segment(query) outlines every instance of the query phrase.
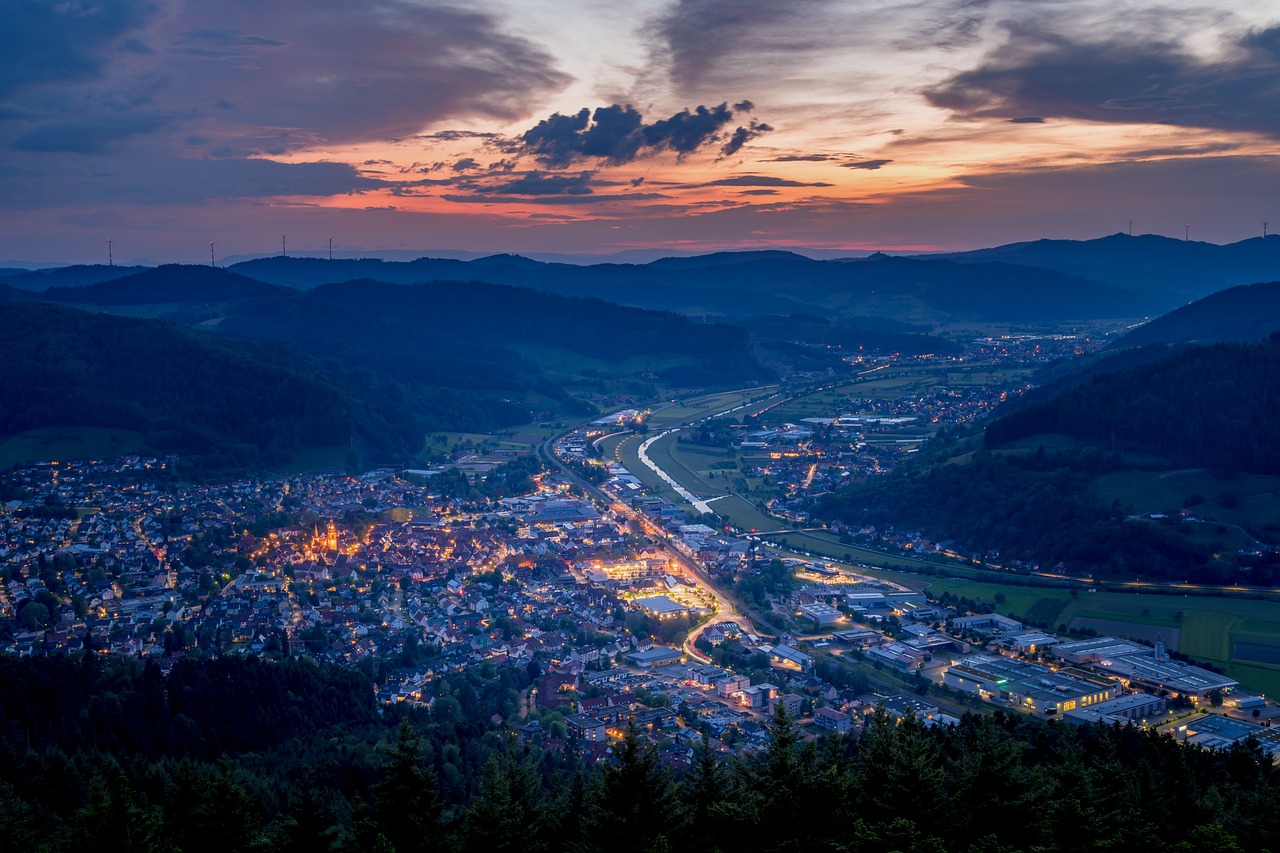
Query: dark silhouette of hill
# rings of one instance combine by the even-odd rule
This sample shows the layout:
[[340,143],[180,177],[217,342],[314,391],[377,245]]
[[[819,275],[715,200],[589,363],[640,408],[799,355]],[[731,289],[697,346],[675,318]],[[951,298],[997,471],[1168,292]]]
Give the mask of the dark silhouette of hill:
[[10,284],[20,289],[40,291],[56,287],[75,287],[99,283],[125,277],[147,270],[145,266],[115,266],[99,265],[77,265],[37,270],[11,272],[0,276],[0,280]]
[[1280,280],[1229,288],[1177,309],[1134,330],[1113,344],[1112,348],[1141,346],[1156,343],[1209,343],[1230,341],[1243,342],[1261,340],[1280,329]]
[[1275,279],[1280,275],[1280,236],[1257,237],[1225,245],[1173,239],[1154,235],[1130,236],[1118,233],[1093,240],[1039,240],[965,252],[930,256],[960,263],[982,263],[994,261],[1049,268],[1073,275],[1138,291],[1154,299],[1166,297],[1165,311],[1178,304],[1231,286]]
[[26,301],[32,298],[29,294],[23,291],[6,284],[0,282],[0,302],[21,301]]
[[51,287],[39,295],[41,299],[60,303],[105,306],[156,304],[188,304],[232,301],[271,296],[289,292],[286,288],[264,283],[212,266],[175,264],[156,267],[112,280],[77,286]]
[[1203,466],[1224,472],[1280,473],[1280,432],[1267,427],[1280,421],[1280,341],[1280,334],[1253,344],[1224,343],[1207,346],[1189,346],[1161,360],[1117,372],[1102,373],[1069,392],[993,420],[986,430],[986,446],[996,448],[1038,433],[1063,433],[1081,440],[1162,456],[1176,466]]
[[159,321],[131,319],[32,302],[9,302],[0,309],[0,435],[49,426],[92,426],[135,430],[143,434],[150,450],[195,456],[194,465],[221,468],[244,468],[285,461],[304,447],[358,444],[375,452],[404,455],[418,450],[427,428],[484,428],[522,422],[528,415],[518,407],[455,391],[406,387],[300,355],[287,348],[226,341]]
[[820,262],[787,252],[771,252],[729,253],[659,260],[646,265],[602,264],[587,267],[494,257],[471,261],[421,259],[412,262],[342,261],[278,257],[239,263],[231,269],[261,281],[301,288],[361,278],[398,283],[465,280],[525,287],[566,295],[591,296],[627,305],[695,315],[712,314],[733,318],[755,314],[828,313],[881,316],[916,321],[947,319],[1029,321],[1138,316],[1169,307],[1166,298],[1140,297],[1112,284],[1102,284],[1044,268],[995,263],[978,265],[885,256]]
[[592,358],[616,362],[636,355],[663,358],[687,356],[694,364],[669,370],[664,376],[676,384],[729,382],[768,376],[751,355],[746,332],[738,327],[694,323],[676,314],[633,309],[596,299],[570,297],[480,282],[443,282],[420,285],[403,285],[372,281],[355,281],[321,286],[308,292],[238,303],[217,327],[218,334],[287,341],[306,351],[349,359],[421,381],[461,388],[535,389],[563,399],[568,397],[541,378],[538,366],[509,348],[531,344],[563,349]]
[[736,319],[733,323],[747,329],[753,340],[766,343],[791,342],[834,348],[837,355],[860,351],[869,353],[901,353],[911,355],[931,353],[959,353],[963,348],[954,342],[925,333],[927,328],[881,318],[859,317],[829,319],[815,315],[793,314],[756,316]]

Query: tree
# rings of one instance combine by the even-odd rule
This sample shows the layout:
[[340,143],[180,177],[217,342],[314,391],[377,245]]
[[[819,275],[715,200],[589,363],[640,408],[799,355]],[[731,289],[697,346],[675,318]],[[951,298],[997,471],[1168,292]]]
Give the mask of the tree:
[[441,811],[435,769],[423,766],[421,757],[422,741],[408,721],[403,720],[397,730],[395,743],[390,751],[382,780],[373,788],[373,812],[381,832],[397,853],[427,852],[436,849],[440,834],[439,820]]
[[629,850],[647,853],[669,850],[685,824],[685,816],[678,790],[653,744],[641,741],[639,730],[630,721],[622,740],[613,747],[617,764],[605,767],[599,783],[588,798],[586,834],[592,848],[598,850]]
[[465,820],[464,850],[479,853],[535,853],[546,848],[531,833],[530,828],[540,814],[542,789],[536,766],[528,755],[517,759],[512,753],[513,745],[509,743],[493,754],[485,768],[478,794],[472,803]]

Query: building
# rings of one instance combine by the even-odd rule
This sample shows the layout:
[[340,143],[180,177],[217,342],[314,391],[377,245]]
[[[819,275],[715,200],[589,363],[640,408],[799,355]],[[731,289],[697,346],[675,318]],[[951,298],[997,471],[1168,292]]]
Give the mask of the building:
[[1129,687],[1172,696],[1187,696],[1197,701],[1205,700],[1213,691],[1225,691],[1238,686],[1238,682],[1225,676],[1182,662],[1168,659],[1164,652],[1164,643],[1159,643],[1155,648],[1112,637],[1101,637],[1082,641],[1059,644],[1053,647],[1053,654],[1069,663],[1089,665],[1092,670],[1106,677],[1119,680]]
[[598,742],[606,740],[606,723],[596,717],[586,714],[576,714],[565,717],[566,728],[570,736],[584,742]]
[[1023,623],[995,613],[958,617],[952,619],[950,625],[956,630],[970,630],[983,634],[995,634],[1021,631],[1025,629]]
[[747,676],[739,675],[730,675],[715,682],[717,695],[724,698],[728,698],[741,691],[750,685],[750,681]]
[[818,629],[837,624],[845,618],[839,610],[826,604],[815,602],[801,605],[798,609],[799,614],[813,621]]
[[1063,718],[1075,723],[1094,722],[1104,724],[1122,723],[1120,724],[1140,723],[1163,714],[1168,703],[1163,698],[1140,692],[1120,696],[1114,699],[1071,710],[1064,713]]
[[770,714],[776,713],[777,707],[782,706],[786,711],[789,717],[793,719],[800,716],[803,699],[799,694],[793,693],[775,696],[770,700],[769,707]]
[[888,642],[868,649],[865,655],[872,660],[880,662],[899,670],[908,672],[918,669],[925,660],[931,657],[927,651],[897,642]]
[[769,683],[760,684],[747,686],[741,690],[741,704],[747,707],[765,709],[771,707],[771,702],[777,697],[778,687]]
[[1103,659],[1143,653],[1150,651],[1149,647],[1112,637],[1100,637],[1057,644],[1053,649],[1054,656],[1068,663],[1075,664],[1093,663]]
[[814,723],[817,728],[839,734],[845,734],[849,732],[851,727],[851,719],[849,715],[829,708],[824,707],[814,710]]
[[1166,692],[1172,696],[1184,695],[1202,702],[1214,691],[1224,691],[1238,686],[1238,682],[1225,676],[1178,661],[1156,659],[1148,654],[1130,655],[1099,661],[1093,665],[1093,669],[1110,677],[1120,679],[1129,686],[1155,692]]
[[974,656],[951,665],[944,674],[944,683],[948,686],[978,695],[988,701],[1010,704],[1022,710],[1047,715],[1063,713],[1117,698],[1121,693],[1121,686],[1118,682],[1078,670],[1054,671],[1042,666],[1012,659]]
[[677,602],[665,594],[642,598],[633,599],[632,605],[649,615],[659,618],[669,618],[689,614],[689,608]]
[[776,645],[766,653],[773,668],[801,672],[811,672],[814,665],[814,660],[812,656],[786,645]]
[[649,650],[633,652],[626,655],[626,659],[635,666],[642,668],[652,668],[682,661],[684,653],[679,649],[664,647],[655,647]]
[[1194,743],[1210,749],[1227,749],[1234,743],[1253,739],[1273,761],[1280,759],[1280,729],[1263,727],[1251,723],[1214,714],[1205,714],[1178,727],[1178,738],[1188,743]]
[[895,719],[901,719],[910,713],[922,720],[931,719],[939,713],[939,708],[935,705],[917,697],[902,695],[895,695],[883,700],[881,704],[889,715]]

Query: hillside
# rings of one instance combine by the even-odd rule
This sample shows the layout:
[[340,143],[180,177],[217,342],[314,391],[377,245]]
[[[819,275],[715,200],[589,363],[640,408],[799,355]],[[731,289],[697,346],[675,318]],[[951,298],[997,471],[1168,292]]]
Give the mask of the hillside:
[[1038,321],[1143,315],[1173,307],[1164,296],[1139,298],[1123,288],[1041,268],[997,263],[977,265],[876,255],[865,259],[820,261],[785,252],[732,253],[665,259],[642,265],[624,264],[573,265],[543,263],[513,256],[496,256],[470,261],[424,259],[406,263],[376,261],[331,261],[277,257],[236,264],[232,270],[262,281],[300,288],[361,278],[400,283],[464,280],[519,286],[567,295],[598,297],[622,304],[698,316],[708,314],[729,318],[760,314],[808,313],[875,316],[927,323],[960,319],[994,321]]
[[1263,474],[1280,474],[1280,433],[1264,426],[1280,422],[1280,337],[1253,344],[1222,344],[1187,348],[1164,359],[1120,372],[1102,374],[1068,393],[994,420],[986,430],[986,446],[996,448],[1038,433],[1059,433],[1119,449],[1153,454],[1169,459],[1173,466],[1205,466],[1224,471],[1246,471]]
[[474,282],[445,282],[413,286],[370,281],[355,281],[318,287],[304,294],[238,303],[215,328],[222,335],[289,341],[305,351],[349,358],[422,381],[460,388],[540,389],[544,393],[565,394],[549,387],[540,367],[511,349],[524,344],[551,347],[607,364],[637,358],[666,362],[655,374],[672,384],[711,384],[769,377],[750,354],[746,332],[733,326],[694,323],[675,314],[632,309],[596,299],[572,298],[518,288]]
[[1113,344],[1112,348],[1143,346],[1156,343],[1190,343],[1245,342],[1261,340],[1280,329],[1280,280],[1233,287],[1179,308],[1136,329]]
[[110,280],[77,286],[52,287],[37,295],[43,300],[68,304],[104,306],[155,304],[190,304],[232,301],[276,295],[288,291],[284,288],[263,283],[216,267],[174,264],[152,268]]
[[445,390],[403,388],[294,354],[287,349],[228,342],[161,322],[121,318],[39,303],[3,303],[0,314],[0,434],[9,435],[44,427],[108,427],[142,432],[149,450],[193,456],[195,466],[241,468],[286,461],[303,448],[359,445],[376,453],[406,455],[417,451],[425,428],[474,429],[519,422],[528,416],[517,407]]
[[76,265],[36,270],[9,270],[0,275],[0,280],[20,289],[26,290],[41,291],[56,287],[75,287],[95,284],[137,274],[149,268],[141,266],[113,266],[97,264],[98,265]]
[[1150,297],[1167,296],[1173,300],[1166,308],[1231,286],[1275,279],[1280,273],[1280,235],[1253,238],[1225,245],[1175,239],[1153,235],[1130,236],[1119,233],[1092,240],[1040,240],[1006,245],[972,251],[931,256],[959,263],[985,263],[994,261],[1047,268],[1073,275],[1138,291]]

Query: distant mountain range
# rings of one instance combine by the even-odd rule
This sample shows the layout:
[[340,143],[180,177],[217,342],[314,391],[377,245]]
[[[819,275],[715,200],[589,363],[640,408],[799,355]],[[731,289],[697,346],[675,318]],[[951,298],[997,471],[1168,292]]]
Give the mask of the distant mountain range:
[[[414,284],[435,281],[474,281],[528,287],[566,295],[593,296],[637,307],[725,317],[802,312],[873,315],[929,324],[955,320],[1023,322],[1156,315],[1224,288],[1280,278],[1280,235],[1223,245],[1146,235],[1116,234],[1093,240],[1039,240],[965,252],[906,256],[820,250],[721,252],[697,255],[665,250],[630,250],[606,256],[535,253],[529,256],[443,251],[407,261],[408,252],[394,253],[396,260],[264,256],[230,265],[232,270],[259,281],[301,289],[358,279]],[[0,280],[21,289],[36,290],[96,283],[139,271],[130,267],[78,266],[26,271],[0,270]]]
[[1173,300],[1168,307],[1232,286],[1280,278],[1280,235],[1253,238],[1225,245],[1175,239],[1153,235],[1130,236],[1120,233],[1093,240],[1079,241],[1046,239],[966,252],[929,256],[959,263],[984,263],[997,262],[1046,268],[1098,282],[1115,285],[1155,299]]
[[1160,300],[1143,299],[1118,287],[1080,279],[1047,269],[994,263],[977,266],[941,261],[875,256],[857,260],[817,261],[788,252],[766,251],[669,258],[646,264],[601,264],[588,267],[543,263],[510,254],[465,261],[424,259],[402,264],[378,261],[334,261],[273,257],[236,265],[232,270],[261,281],[297,287],[361,278],[406,283],[452,280],[477,281],[526,287],[568,295],[597,297],[636,307],[729,318],[758,314],[872,315],[928,324],[957,320],[1046,322],[1051,320],[1138,316],[1171,307]]

